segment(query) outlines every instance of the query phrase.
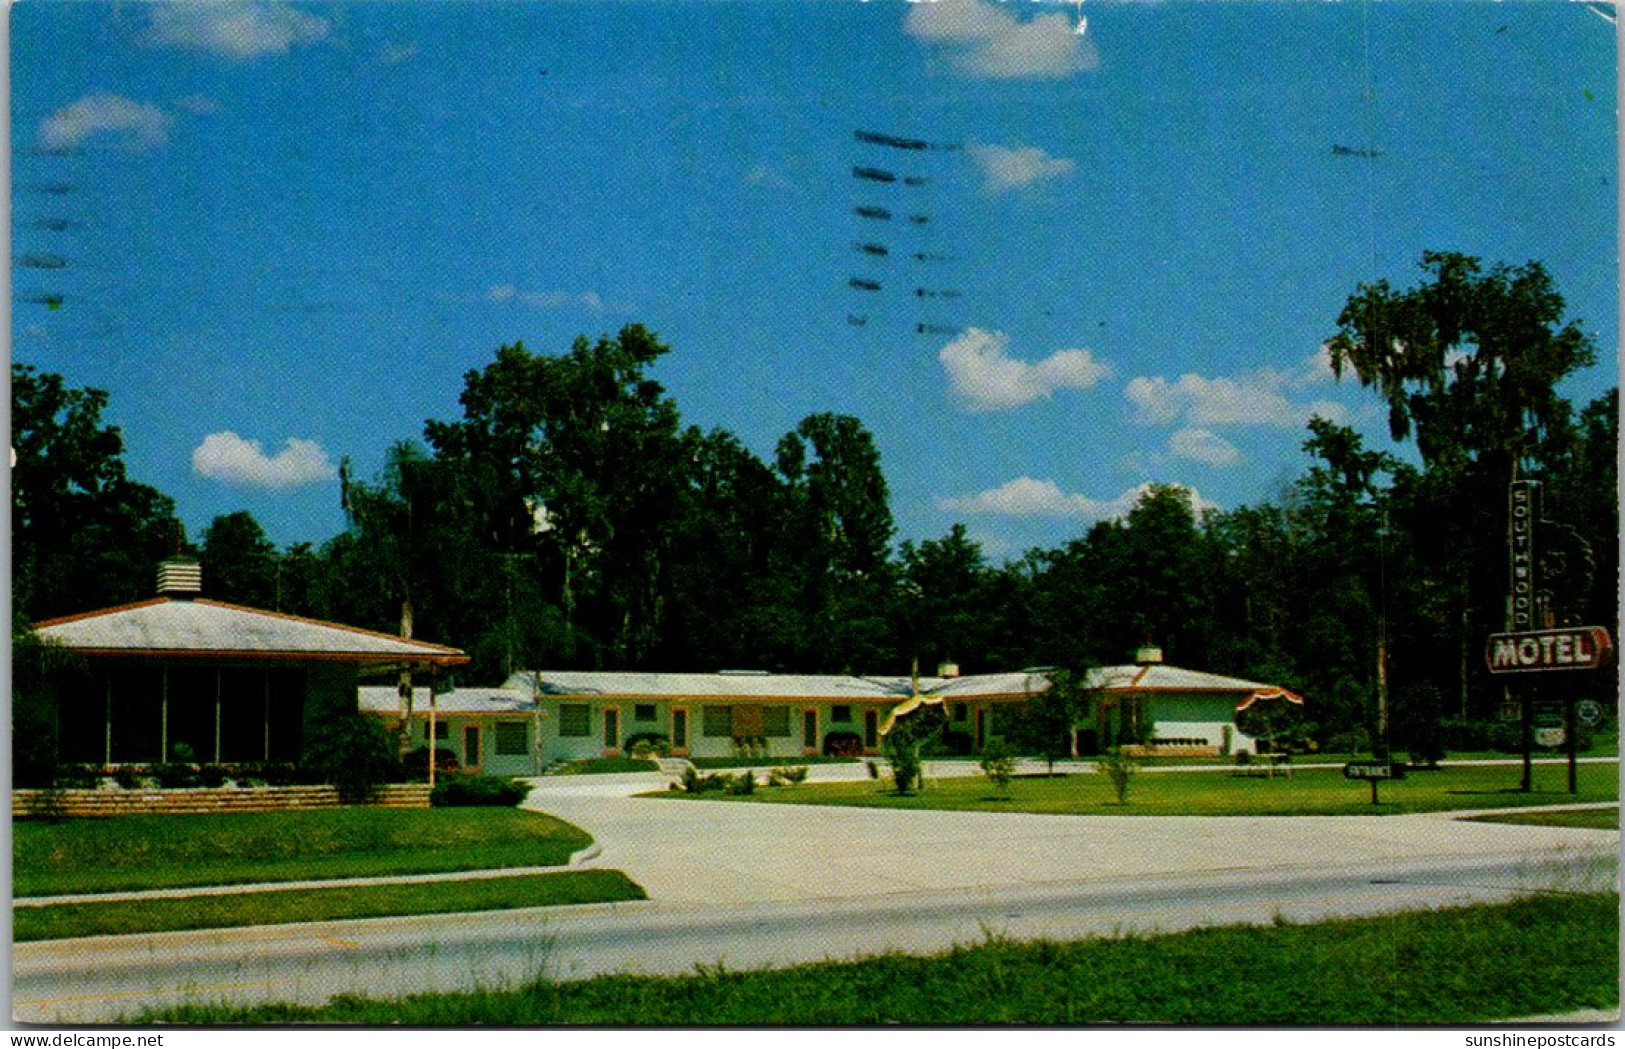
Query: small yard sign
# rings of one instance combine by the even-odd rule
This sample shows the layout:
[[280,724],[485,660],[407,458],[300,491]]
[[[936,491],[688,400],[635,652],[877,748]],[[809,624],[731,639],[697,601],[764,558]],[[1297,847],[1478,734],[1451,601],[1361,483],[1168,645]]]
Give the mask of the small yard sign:
[[1396,780],[1405,778],[1405,765],[1392,762],[1353,762],[1345,765],[1343,771],[1344,778],[1369,781],[1372,804],[1379,804],[1378,785],[1382,780]]

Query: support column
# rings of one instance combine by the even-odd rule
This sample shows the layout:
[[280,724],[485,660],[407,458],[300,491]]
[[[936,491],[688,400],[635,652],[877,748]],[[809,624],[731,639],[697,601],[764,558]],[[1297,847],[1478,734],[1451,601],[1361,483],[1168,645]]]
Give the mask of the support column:
[[167,764],[169,757],[168,728],[169,684],[168,667],[164,667],[161,671],[161,707],[160,764]]
[[213,763],[217,765],[221,762],[222,710],[222,670],[217,667],[216,672],[215,707],[215,725]]
[[270,712],[271,670],[263,670],[262,675],[262,697],[264,748],[264,761],[269,764],[270,758]]
[[112,685],[113,675],[110,669],[106,674],[104,685],[104,766],[110,766],[112,762]]

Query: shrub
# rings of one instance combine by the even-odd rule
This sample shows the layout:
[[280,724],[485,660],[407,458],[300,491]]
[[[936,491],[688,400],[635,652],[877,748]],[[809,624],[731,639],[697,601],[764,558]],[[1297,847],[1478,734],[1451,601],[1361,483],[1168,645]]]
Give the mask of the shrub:
[[1371,735],[1365,728],[1361,727],[1347,731],[1330,734],[1322,741],[1321,748],[1324,752],[1336,754],[1360,754],[1369,753],[1371,746]]
[[1481,751],[1493,749],[1490,739],[1492,724],[1464,717],[1451,717],[1441,721],[1440,726],[1444,748],[1448,751],[1456,752],[1465,751]]
[[1098,768],[1109,780],[1116,796],[1118,804],[1126,806],[1131,779],[1137,767],[1137,763],[1123,755],[1119,749],[1109,752],[1098,759]]
[[862,755],[864,751],[862,739],[857,733],[848,731],[833,731],[825,735],[823,745],[823,754],[827,756],[844,757],[857,757]]
[[157,766],[154,771],[159,787],[166,789],[181,789],[200,786],[201,781],[198,769],[192,765],[173,762]]
[[943,753],[955,756],[970,756],[974,750],[973,740],[969,733],[957,731],[945,731],[942,736],[939,745]]
[[221,766],[212,764],[201,767],[198,771],[198,777],[202,786],[212,788],[218,788],[223,786],[228,778],[226,769]]
[[450,773],[438,781],[431,795],[431,805],[435,807],[468,807],[479,806],[514,807],[521,803],[529,793],[529,787],[513,778],[478,774]]
[[739,774],[728,778],[726,792],[731,795],[747,796],[754,793],[756,785],[754,770],[747,770]]
[[1520,721],[1514,720],[1497,720],[1489,724],[1486,734],[1486,741],[1491,749],[1504,753],[1522,753]]
[[375,787],[401,775],[396,738],[377,720],[354,711],[332,713],[313,724],[305,749],[303,768],[318,781],[336,786],[342,800],[349,803],[363,801],[371,795]]
[[769,775],[769,786],[788,786],[801,783],[806,780],[810,769],[804,765],[796,766],[783,766],[772,769]]
[[140,789],[143,785],[143,778],[136,768],[126,766],[118,769],[114,775],[114,779],[118,786],[124,789],[131,790]]
[[79,766],[63,766],[59,768],[52,786],[56,788],[79,789],[94,789],[99,787],[101,777],[95,767],[78,765]]
[[658,732],[643,732],[630,735],[625,739],[623,752],[640,759],[646,759],[652,756],[667,757],[671,752],[671,745],[666,736]]
[[1235,764],[1239,767],[1251,765],[1252,756],[1252,752],[1247,750],[1238,750],[1235,754]]
[[733,777],[724,774],[716,773],[702,775],[691,765],[685,767],[681,779],[681,788],[690,793],[701,793],[728,789]]
[[1001,741],[995,741],[987,746],[980,757],[978,763],[983,772],[998,790],[1001,796],[1007,795],[1014,773],[1016,757],[1006,744]]
[[[409,752],[402,760],[404,774],[410,779],[417,781],[427,780],[429,751],[427,747],[419,747]],[[435,766],[438,772],[454,772],[458,770],[459,763],[453,751],[446,748],[436,748],[435,753]]]

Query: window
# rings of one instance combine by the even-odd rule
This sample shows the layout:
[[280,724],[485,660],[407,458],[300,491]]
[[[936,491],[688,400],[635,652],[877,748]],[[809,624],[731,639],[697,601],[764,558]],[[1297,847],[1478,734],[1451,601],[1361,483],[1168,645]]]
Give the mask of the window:
[[831,720],[835,722],[840,722],[847,723],[852,721],[852,709],[850,705],[834,705],[831,710]]
[[528,726],[522,722],[504,721],[495,723],[495,753],[499,756],[524,755],[528,753]]
[[634,720],[641,722],[648,722],[656,720],[656,705],[651,703],[646,704],[635,704],[634,709]]
[[965,703],[955,703],[953,706],[953,721],[958,722],[963,722],[967,720],[968,708]]
[[591,707],[586,704],[561,704],[559,710],[559,736],[564,737],[588,737],[591,733]]
[[707,738],[730,738],[734,735],[733,726],[732,707],[724,705],[707,705],[702,708],[702,735]]
[[[449,731],[450,727],[449,722],[443,719],[438,719],[435,723],[435,736],[436,740],[445,740],[449,739]],[[425,741],[427,741],[429,732],[429,722],[425,720],[422,722]]]
[[761,735],[767,738],[789,738],[791,734],[790,707],[785,706],[766,706],[761,708],[762,716],[762,728]]

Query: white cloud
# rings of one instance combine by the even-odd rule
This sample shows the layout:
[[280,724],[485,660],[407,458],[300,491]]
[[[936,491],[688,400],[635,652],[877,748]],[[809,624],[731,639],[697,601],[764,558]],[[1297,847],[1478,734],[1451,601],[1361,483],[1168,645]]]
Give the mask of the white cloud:
[[207,435],[192,454],[193,470],[200,476],[233,485],[281,489],[332,479],[337,474],[334,464],[315,441],[289,437],[280,453],[267,457],[258,441],[246,440],[230,430]]
[[1307,366],[1297,372],[1266,368],[1232,377],[1206,377],[1187,372],[1174,381],[1163,377],[1137,377],[1128,383],[1124,393],[1136,409],[1138,421],[1155,424],[1183,423],[1193,426],[1234,424],[1294,427],[1305,424],[1310,417],[1317,414],[1335,421],[1348,417],[1346,406],[1325,399],[1308,402],[1295,401],[1286,396],[1312,382]]
[[1076,166],[1071,159],[1052,157],[1039,148],[1030,146],[1008,147],[993,145],[971,145],[968,150],[981,169],[986,190],[992,193],[1021,188],[1046,180],[1071,174]]
[[[967,496],[938,500],[938,508],[950,512],[1016,517],[1078,518],[1089,522],[1126,516],[1140,501],[1151,488],[1150,482],[1143,483],[1104,501],[1079,494],[1063,492],[1054,481],[1021,476],[998,487]],[[1202,498],[1194,489],[1186,489],[1191,492],[1192,504],[1198,512],[1215,505]]]
[[150,21],[142,41],[150,45],[179,47],[207,51],[232,59],[248,59],[268,54],[285,54],[294,44],[318,41],[328,36],[330,25],[326,19],[305,13],[286,4],[259,0],[169,0],[149,5]]
[[222,109],[221,104],[212,97],[202,94],[195,94],[174,101],[175,108],[194,115],[203,116],[218,114]]
[[122,96],[108,93],[97,93],[82,98],[48,116],[41,123],[39,137],[41,145],[48,149],[75,148],[92,135],[105,134],[120,136],[129,144],[141,148],[162,145],[166,140],[171,117],[156,107],[140,104]]
[[1112,372],[1109,366],[1094,359],[1089,350],[1064,349],[1032,365],[1008,356],[1009,337],[1003,333],[972,328],[944,346],[938,357],[947,373],[954,393],[964,401],[967,409],[974,412],[1013,408],[1051,395],[1061,389],[1081,390],[1090,388]]
[[1169,438],[1169,449],[1172,455],[1217,467],[1230,466],[1240,461],[1240,453],[1236,447],[1209,430],[1193,428],[1187,428],[1176,432]]
[[517,302],[524,305],[546,309],[559,309],[571,306],[578,306],[594,313],[602,313],[616,308],[595,291],[573,292],[558,290],[541,292],[521,290],[511,283],[491,286],[484,297],[495,303]]
[[1069,16],[1063,13],[1043,14],[1025,22],[1005,8],[977,0],[942,0],[914,5],[905,22],[905,30],[920,39],[957,48],[959,65],[973,75],[992,78],[1059,77],[1098,67],[1099,57],[1090,38],[1077,32]]

